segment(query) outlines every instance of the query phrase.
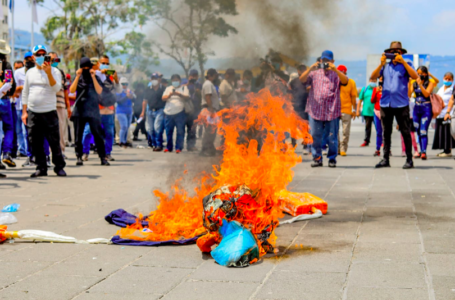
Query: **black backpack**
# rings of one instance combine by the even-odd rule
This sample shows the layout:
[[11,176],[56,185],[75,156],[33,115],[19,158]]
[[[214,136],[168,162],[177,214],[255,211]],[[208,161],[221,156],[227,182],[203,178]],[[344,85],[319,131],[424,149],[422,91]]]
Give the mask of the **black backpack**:
[[117,98],[115,93],[113,92],[114,88],[114,84],[110,79],[108,76],[103,84],[103,90],[99,98],[99,101],[102,106],[107,107],[115,105]]

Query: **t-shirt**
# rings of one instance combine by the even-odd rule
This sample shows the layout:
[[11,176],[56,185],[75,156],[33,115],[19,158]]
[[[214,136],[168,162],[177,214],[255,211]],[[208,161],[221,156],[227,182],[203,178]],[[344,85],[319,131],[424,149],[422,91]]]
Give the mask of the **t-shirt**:
[[[119,114],[125,114],[130,115],[132,114],[133,100],[135,96],[133,92],[131,90],[127,89],[128,90],[122,90],[122,92],[116,94],[117,98],[117,108],[116,113]],[[128,92],[129,91],[132,96],[131,98],[127,97]]]
[[62,78],[61,76],[62,87],[57,93],[57,107],[62,108],[66,108],[65,96],[66,84],[66,78],[65,73],[61,70],[57,68],[61,73]]
[[[445,105],[441,112],[438,116],[437,118],[444,118],[445,114],[447,113],[448,105],[454,91],[453,86],[451,86],[445,89],[445,86],[442,86],[437,93],[442,98]],[[452,115],[453,110],[450,112]]]
[[221,83],[219,89],[220,94],[221,98],[226,97],[226,103],[223,102],[223,105],[227,107],[231,107],[233,105],[237,102],[237,96],[234,88],[228,81],[224,79]]
[[[25,72],[25,67],[21,67],[23,68],[17,69],[14,73],[14,79],[16,83],[17,86],[23,86],[25,82],[26,73]],[[16,109],[18,110],[22,110],[22,92],[17,99],[16,97]]]
[[372,96],[374,88],[368,85],[361,90],[359,97],[360,101],[363,101],[363,105],[362,114],[363,116],[372,117],[374,116],[374,105],[371,101]]
[[[409,105],[408,91],[408,85],[410,76],[407,71],[404,65],[399,63],[395,64],[394,65],[392,61],[383,67],[380,72],[380,76],[383,76],[384,80],[383,87],[383,94],[380,103],[380,107],[389,107],[396,108],[405,107]],[[408,62],[409,65],[413,68],[412,63]]]
[[162,100],[162,97],[165,90],[164,86],[160,85],[156,90],[151,87],[146,89],[144,95],[144,100],[147,101],[148,107],[148,109],[153,110],[161,109],[164,108],[166,103]]
[[[172,95],[164,102],[166,102],[164,110],[164,113],[168,115],[174,115],[184,111],[184,101],[188,101],[182,97],[178,95]],[[187,87],[185,86],[181,86],[177,88],[173,87],[174,86],[168,86],[164,92],[163,97],[168,96],[172,94],[174,90],[188,98],[189,98],[189,91]]]
[[[356,103],[355,99],[357,96],[357,89],[355,81],[353,79],[349,79],[347,85],[345,86],[341,86],[340,90],[341,108],[341,112],[344,114],[351,114]],[[352,97],[354,97],[354,101],[353,102]]]
[[43,113],[55,110],[57,101],[56,94],[61,88],[61,74],[59,70],[53,67],[51,68],[51,72],[55,81],[56,81],[55,85],[51,87],[49,83],[49,79],[44,70],[35,67],[27,70],[24,86],[22,93],[22,103],[27,106],[30,111],[37,113]]
[[211,81],[207,80],[203,83],[202,90],[202,106],[207,106],[207,102],[205,98],[206,95],[210,95],[213,108],[217,110],[218,110],[220,106],[220,102],[218,94],[216,89],[214,85]]

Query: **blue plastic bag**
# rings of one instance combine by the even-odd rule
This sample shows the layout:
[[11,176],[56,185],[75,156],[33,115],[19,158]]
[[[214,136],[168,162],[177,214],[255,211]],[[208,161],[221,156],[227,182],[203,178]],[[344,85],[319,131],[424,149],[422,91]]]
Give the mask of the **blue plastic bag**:
[[14,203],[9,205],[8,205],[3,208],[2,211],[3,212],[17,212],[19,210],[20,204]]
[[233,266],[247,253],[258,247],[255,239],[252,233],[246,229],[239,223],[235,221],[229,222],[223,219],[223,224],[219,231],[223,238],[217,248],[210,253],[217,263],[223,266]]

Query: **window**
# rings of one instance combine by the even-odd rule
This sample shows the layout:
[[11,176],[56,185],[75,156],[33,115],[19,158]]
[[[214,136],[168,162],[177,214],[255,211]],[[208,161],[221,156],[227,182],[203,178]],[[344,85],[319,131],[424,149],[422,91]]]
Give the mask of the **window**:
[[8,6],[7,1],[8,0],[2,0],[3,7],[4,6]]
[[4,20],[1,22],[4,24],[8,24],[8,16],[4,16]]
[[3,40],[7,41],[8,39],[8,35],[5,31],[3,34]]

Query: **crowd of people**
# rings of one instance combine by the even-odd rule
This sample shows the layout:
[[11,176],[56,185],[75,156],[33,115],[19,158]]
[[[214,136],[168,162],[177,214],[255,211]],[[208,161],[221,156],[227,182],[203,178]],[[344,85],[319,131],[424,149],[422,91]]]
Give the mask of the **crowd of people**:
[[[445,74],[442,87],[434,94],[438,81],[424,65],[415,70],[411,63],[405,61],[402,55],[406,53],[400,42],[393,42],[381,57],[381,62],[371,75],[368,85],[358,91],[354,80],[348,78],[348,69],[343,65],[335,66],[334,53],[326,49],[311,67],[296,65],[297,72],[289,75],[284,71],[282,58],[278,54],[261,63],[261,73],[255,78],[252,71],[246,69],[240,77],[234,69],[227,69],[222,79],[216,69],[208,69],[203,80],[196,69],[190,70],[186,79],[175,73],[167,82],[159,72],[153,73],[148,84],[139,83],[133,88],[126,77],[120,77],[110,64],[109,56],[80,58],[78,69],[73,77],[59,68],[60,58],[56,52],[48,52],[45,46],[39,44],[12,65],[6,60],[10,50],[7,45],[0,49],[0,122],[2,163],[0,169],[16,167],[15,159],[20,156],[26,159],[23,167],[37,166],[31,177],[47,176],[48,168],[52,167],[57,176],[66,176],[67,147],[75,147],[76,165],[81,166],[89,159],[90,150],[96,150],[102,166],[109,166],[113,160],[112,151],[115,144],[123,148],[132,147],[133,141],[140,141],[139,134],[145,134],[149,148],[156,152],[180,153],[185,149],[190,152],[197,151],[196,142],[198,136],[202,138],[200,156],[215,156],[218,150],[215,146],[216,135],[214,113],[222,109],[245,103],[248,94],[266,88],[276,95],[289,95],[296,114],[308,121],[313,139],[312,144],[304,145],[303,154],[311,152],[313,159],[312,167],[323,167],[323,156],[327,155],[329,167],[336,167],[338,155],[347,156],[352,120],[362,117],[365,123],[365,139],[360,147],[367,147],[370,143],[373,124],[377,134],[374,155],[379,157],[383,150],[383,158],[375,168],[390,167],[391,137],[395,118],[402,137],[403,154],[406,158],[405,169],[414,167],[413,158],[427,159],[428,133],[432,118],[437,117],[433,149],[441,149],[440,157],[450,157],[455,141],[452,137],[450,120],[453,104],[453,73]],[[205,114],[203,126],[195,122],[201,114]],[[437,100],[444,103],[438,110]],[[136,124],[134,131],[130,130],[132,124]],[[292,144],[296,146],[297,141],[292,138]]]

